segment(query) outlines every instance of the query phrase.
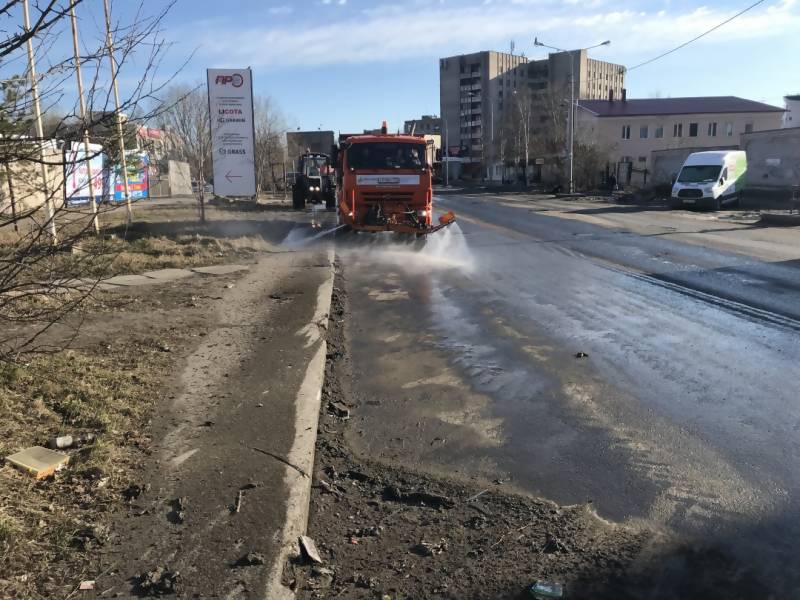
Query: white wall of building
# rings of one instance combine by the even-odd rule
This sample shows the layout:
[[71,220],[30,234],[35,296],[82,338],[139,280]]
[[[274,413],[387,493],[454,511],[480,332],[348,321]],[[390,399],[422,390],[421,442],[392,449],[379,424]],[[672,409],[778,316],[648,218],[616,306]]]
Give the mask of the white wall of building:
[[786,111],[783,116],[781,127],[784,128],[795,128],[800,127],[800,95],[793,95],[784,97]]

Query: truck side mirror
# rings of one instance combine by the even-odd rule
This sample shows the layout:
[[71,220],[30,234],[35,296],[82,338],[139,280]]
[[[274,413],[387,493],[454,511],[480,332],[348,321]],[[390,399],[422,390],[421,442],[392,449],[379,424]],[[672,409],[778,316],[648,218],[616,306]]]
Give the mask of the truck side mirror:
[[677,178],[678,177],[674,174],[672,174],[670,178],[671,184],[671,185],[675,185]]

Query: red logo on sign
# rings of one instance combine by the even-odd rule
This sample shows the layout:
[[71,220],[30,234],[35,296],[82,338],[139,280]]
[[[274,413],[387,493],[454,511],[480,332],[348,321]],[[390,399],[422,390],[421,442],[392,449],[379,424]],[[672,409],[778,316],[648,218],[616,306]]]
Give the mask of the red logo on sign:
[[218,75],[215,80],[216,85],[226,85],[230,83],[233,87],[238,88],[242,86],[244,81],[242,75],[238,73],[235,73],[231,75]]

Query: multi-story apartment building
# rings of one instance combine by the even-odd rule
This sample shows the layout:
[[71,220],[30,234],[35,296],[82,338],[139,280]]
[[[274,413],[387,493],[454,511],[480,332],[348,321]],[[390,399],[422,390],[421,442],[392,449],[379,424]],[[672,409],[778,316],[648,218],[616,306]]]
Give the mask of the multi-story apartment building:
[[550,53],[547,59],[531,60],[524,56],[492,51],[486,51],[440,59],[440,94],[443,146],[447,146],[450,156],[459,156],[466,164],[478,169],[480,164],[486,165],[496,160],[491,151],[494,144],[495,134],[507,111],[514,109],[512,98],[519,92],[526,91],[535,95],[550,91],[569,95],[569,86],[574,76],[575,94],[576,98],[597,98],[620,97],[625,83],[625,68],[619,65],[589,58],[586,50]]
[[417,119],[408,120],[404,122],[404,133],[409,134],[413,133],[420,135],[440,135],[442,122],[438,116],[433,115],[423,115],[421,118]]
[[688,152],[727,147],[738,148],[741,134],[780,128],[784,109],[762,103],[733,96],[715,97],[659,98],[646,99],[580,100],[578,110],[576,134],[582,142],[592,144],[607,158],[620,183],[642,184],[653,167],[653,151],[684,149]]

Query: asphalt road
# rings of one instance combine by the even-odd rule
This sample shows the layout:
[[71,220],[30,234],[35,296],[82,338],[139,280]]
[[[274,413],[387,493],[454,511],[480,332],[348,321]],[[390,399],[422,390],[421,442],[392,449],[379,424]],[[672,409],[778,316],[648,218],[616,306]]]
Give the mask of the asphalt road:
[[455,209],[460,222],[430,239],[422,252],[384,236],[350,236],[337,242],[352,313],[349,324],[360,427],[352,442],[366,454],[427,469],[502,482],[568,504],[591,500],[599,514],[613,520],[663,526],[695,540],[732,551],[743,562],[755,566],[774,587],[792,595],[800,589],[800,574],[795,558],[800,547],[800,342],[800,260],[774,263],[675,240],[668,235],[644,235],[551,216],[531,209],[512,208],[482,197],[448,196],[437,199],[439,210]]

